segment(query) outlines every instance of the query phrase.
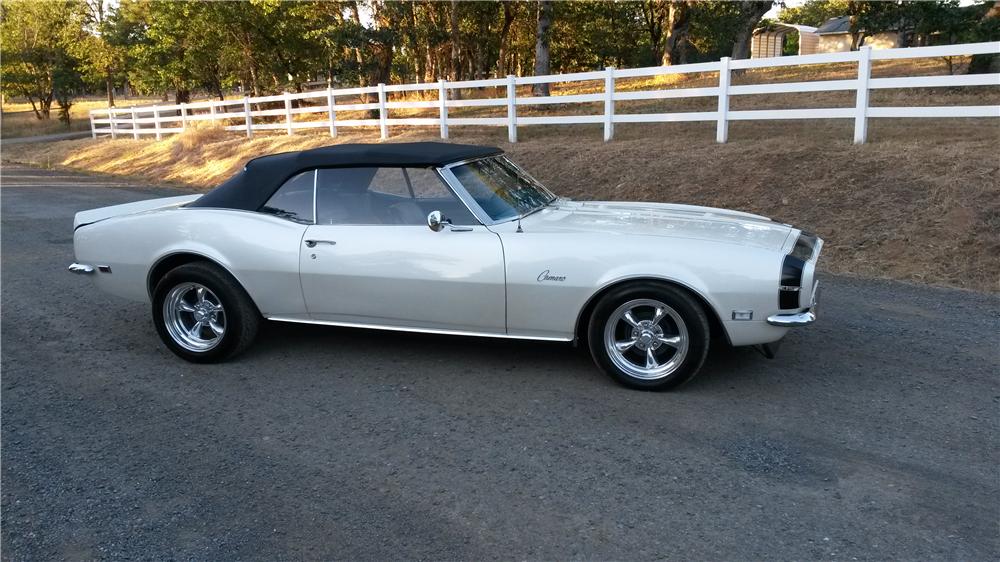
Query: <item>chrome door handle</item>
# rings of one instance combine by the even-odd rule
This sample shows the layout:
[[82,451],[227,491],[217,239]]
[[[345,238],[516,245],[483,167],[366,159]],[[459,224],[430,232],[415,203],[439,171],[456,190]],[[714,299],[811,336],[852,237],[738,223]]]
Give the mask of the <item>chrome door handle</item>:
[[314,240],[310,239],[305,241],[306,247],[313,248],[319,244],[323,244],[336,245],[336,242],[331,240]]

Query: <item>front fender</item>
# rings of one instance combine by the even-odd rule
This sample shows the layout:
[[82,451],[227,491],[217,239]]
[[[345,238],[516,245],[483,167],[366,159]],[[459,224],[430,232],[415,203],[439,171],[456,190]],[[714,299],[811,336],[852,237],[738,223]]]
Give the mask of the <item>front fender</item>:
[[702,298],[722,322],[733,343],[743,342],[747,339],[729,328],[733,310],[755,310],[756,317],[766,318],[766,312],[773,310],[777,302],[777,283],[781,260],[780,252],[758,248],[686,239],[642,236],[602,236],[584,237],[560,234],[502,234],[507,265],[508,332],[513,335],[570,338],[575,336],[580,316],[592,299],[610,286],[629,280],[652,279],[673,283],[688,289]]

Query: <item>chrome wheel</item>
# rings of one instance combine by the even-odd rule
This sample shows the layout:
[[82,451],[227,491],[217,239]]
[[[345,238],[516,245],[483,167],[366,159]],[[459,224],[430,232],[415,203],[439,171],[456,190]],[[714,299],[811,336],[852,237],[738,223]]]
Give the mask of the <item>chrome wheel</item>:
[[616,367],[630,376],[644,380],[654,380],[666,377],[678,369],[687,354],[689,341],[687,328],[682,318],[674,309],[662,302],[651,299],[636,299],[622,304],[610,315],[604,330],[604,344],[609,357]]
[[221,342],[226,328],[226,318],[224,309],[218,297],[208,288],[198,283],[188,282],[177,285],[170,290],[163,302],[163,321],[168,332],[173,340],[184,349],[195,352],[203,352],[213,349]]

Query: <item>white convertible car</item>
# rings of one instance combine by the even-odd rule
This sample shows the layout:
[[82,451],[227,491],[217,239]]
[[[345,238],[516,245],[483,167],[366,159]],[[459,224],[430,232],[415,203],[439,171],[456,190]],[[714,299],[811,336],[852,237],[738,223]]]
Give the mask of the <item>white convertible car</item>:
[[156,199],[79,212],[74,220],[75,273],[86,275],[103,291],[151,304],[155,326],[166,346],[182,358],[198,362],[222,361],[249,347],[262,320],[294,322],[455,335],[585,342],[599,367],[624,385],[644,389],[667,389],[690,379],[701,367],[713,339],[737,346],[757,345],[768,357],[789,329],[814,322],[817,290],[815,266],[823,241],[812,235],[757,215],[696,206],[653,203],[577,202],[557,197],[493,147],[440,143],[341,145],[255,158],[237,175],[206,194]]

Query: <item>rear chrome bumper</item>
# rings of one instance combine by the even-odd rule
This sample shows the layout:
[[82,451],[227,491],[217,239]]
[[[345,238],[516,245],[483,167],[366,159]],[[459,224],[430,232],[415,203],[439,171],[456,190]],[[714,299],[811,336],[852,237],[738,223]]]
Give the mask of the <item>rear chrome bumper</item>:
[[812,323],[816,320],[816,316],[814,312],[810,310],[808,311],[792,314],[783,314],[773,315],[767,318],[767,323],[774,326],[785,327],[793,327],[806,326]]
[[95,268],[89,265],[77,263],[73,263],[68,267],[68,271],[77,274],[90,274],[95,272]]

